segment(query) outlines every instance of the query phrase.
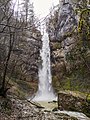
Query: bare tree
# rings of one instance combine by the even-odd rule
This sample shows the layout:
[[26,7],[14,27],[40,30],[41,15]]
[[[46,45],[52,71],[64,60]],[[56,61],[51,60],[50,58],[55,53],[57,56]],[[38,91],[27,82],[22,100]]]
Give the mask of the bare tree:
[[[1,76],[0,74],[1,79],[0,86],[0,95],[4,96],[5,98],[8,89],[10,88],[7,86],[9,81],[7,80],[7,76],[9,79],[14,76],[20,79],[29,78],[31,76],[38,73],[38,65],[39,51],[41,44],[41,35],[40,31],[36,29],[34,22],[34,18],[33,7],[29,8],[27,1],[25,3],[26,7],[25,10],[25,18],[27,19],[23,19],[22,14],[22,12],[15,14],[15,13],[14,9],[15,5],[13,5],[12,9],[11,9],[9,0],[8,1],[0,4],[2,9],[1,8],[2,16],[0,20],[0,43],[1,47],[3,44],[4,48],[0,47],[1,50],[2,48],[3,55],[3,59],[1,60],[0,61],[2,68],[3,69],[0,69]],[[33,6],[32,4],[31,6]],[[22,75],[22,78],[21,77]]]

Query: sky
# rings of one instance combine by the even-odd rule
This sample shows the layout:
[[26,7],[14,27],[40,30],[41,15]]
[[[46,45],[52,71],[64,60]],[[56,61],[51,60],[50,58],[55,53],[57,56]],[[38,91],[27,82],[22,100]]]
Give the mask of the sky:
[[49,13],[50,9],[53,5],[57,5],[59,2],[59,0],[32,0],[34,3],[34,8],[35,14],[41,18],[47,16]]
[[[40,18],[46,17],[49,13],[50,9],[53,5],[57,5],[59,2],[59,0],[29,0],[34,3],[34,11],[36,16]],[[18,0],[13,0],[14,3],[17,1],[18,4]],[[23,2],[21,1],[23,0],[19,0],[19,3]],[[17,3],[15,9],[16,11],[17,8]]]

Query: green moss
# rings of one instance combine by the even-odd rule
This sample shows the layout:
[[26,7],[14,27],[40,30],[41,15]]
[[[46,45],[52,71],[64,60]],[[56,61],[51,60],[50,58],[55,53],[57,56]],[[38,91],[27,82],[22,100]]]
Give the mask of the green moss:
[[65,89],[70,90],[71,88],[71,81],[69,77],[66,81],[65,85],[64,86]]
[[78,32],[81,33],[82,31],[82,27],[84,23],[85,25],[85,20],[81,19],[79,23]]
[[87,99],[90,100],[90,94],[89,94]]
[[16,95],[21,99],[25,98],[26,94],[25,92],[24,92],[18,88],[17,88],[15,92]]
[[89,22],[88,21],[89,17],[88,17],[90,13],[90,9],[84,8],[86,9],[82,9],[80,15],[79,25],[78,28],[78,32],[81,38],[82,41],[83,39],[83,35],[85,39],[88,39],[89,37],[90,32],[89,27]]
[[60,49],[61,48],[61,44],[57,42],[55,44],[54,42],[53,49]]

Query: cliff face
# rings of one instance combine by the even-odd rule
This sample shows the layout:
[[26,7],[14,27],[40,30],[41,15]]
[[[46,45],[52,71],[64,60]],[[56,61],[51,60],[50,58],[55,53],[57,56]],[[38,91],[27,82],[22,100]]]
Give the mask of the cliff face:
[[[75,51],[77,46],[81,49],[81,46],[77,44],[82,44],[77,42],[81,39],[83,39],[83,38],[82,34],[85,33],[82,31],[82,33],[81,35],[78,31],[78,30],[80,26],[80,22],[81,18],[79,18],[84,15],[81,15],[81,11],[89,9],[87,5],[84,0],[74,1],[76,0],[63,0],[65,1],[61,1],[58,8],[56,10],[52,10],[55,12],[51,13],[51,17],[49,19],[47,23],[47,30],[49,34],[50,42],[51,52],[51,56],[52,72],[54,85],[59,89],[61,85],[61,89],[62,87],[66,87],[64,89],[68,86],[69,89],[71,86],[71,81],[76,81],[70,76],[73,76],[73,72],[75,72],[71,69],[74,69],[74,63],[76,68],[79,65],[75,62],[79,62],[79,64],[84,64],[79,60],[76,59],[78,59],[77,56],[73,56],[75,57],[73,58],[77,60],[72,62],[71,63],[70,58],[67,61],[68,55],[71,55],[68,57],[71,57],[72,57],[71,52],[78,53],[76,52]],[[82,18],[86,22],[87,15],[86,14],[86,18]],[[84,30],[86,30],[88,28],[84,26]],[[83,30],[82,28],[80,29]],[[84,78],[79,78],[82,79]],[[79,52],[78,54],[80,54]],[[83,83],[83,80],[82,81]]]
[[[57,13],[54,14],[57,14],[55,18],[53,20],[54,22],[52,26],[51,23],[52,25],[52,20],[50,21],[49,26],[49,35],[51,43],[51,49],[53,49],[55,56],[59,56],[58,57],[60,56],[65,57],[65,54],[63,54],[69,50],[68,48],[75,42],[75,35],[71,35],[71,34],[77,26],[77,18],[76,18],[74,10],[72,5],[69,2],[61,4]],[[59,51],[59,55],[57,55],[58,53]]]

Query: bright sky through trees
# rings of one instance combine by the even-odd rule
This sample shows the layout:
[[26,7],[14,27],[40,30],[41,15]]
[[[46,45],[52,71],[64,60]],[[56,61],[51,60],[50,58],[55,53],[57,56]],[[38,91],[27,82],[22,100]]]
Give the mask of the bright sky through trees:
[[49,12],[50,8],[54,5],[57,5],[59,2],[59,0],[33,0],[34,4],[34,6],[35,14],[41,18],[46,16]]
[[[30,0],[32,4],[33,1],[34,5],[34,9],[36,16],[40,18],[44,17],[48,14],[50,9],[53,5],[57,5],[59,2],[59,0]],[[12,0],[14,4],[15,2],[16,6],[15,4],[15,9],[17,12],[18,7],[18,3],[21,4],[23,0]]]

